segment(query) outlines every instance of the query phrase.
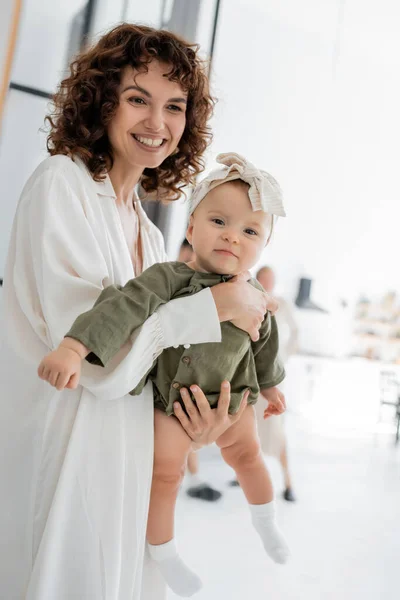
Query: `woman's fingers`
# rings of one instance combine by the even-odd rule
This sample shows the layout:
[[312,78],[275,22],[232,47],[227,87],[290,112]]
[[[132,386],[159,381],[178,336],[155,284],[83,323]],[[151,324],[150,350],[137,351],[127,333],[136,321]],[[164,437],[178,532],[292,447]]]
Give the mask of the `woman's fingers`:
[[279,303],[275,298],[271,296],[266,292],[265,293],[266,303],[266,307],[270,312],[273,315],[278,311],[279,307]]
[[225,380],[221,384],[220,390],[220,394],[217,407],[217,413],[221,418],[225,417],[228,413],[229,406],[230,402],[230,390],[231,390],[229,382]]
[[[196,407],[191,398],[189,393],[186,388],[181,388],[181,396],[190,420],[194,423],[198,421],[199,413]],[[197,386],[191,386],[191,390],[194,395],[197,394]]]
[[191,390],[195,398],[196,402],[197,409],[200,416],[203,420],[207,421],[210,413],[211,409],[210,405],[203,391],[197,386],[195,385],[190,387]]
[[231,421],[234,422],[238,421],[241,417],[248,404],[248,398],[250,393],[250,389],[246,390],[240,403],[238,411],[231,417]]
[[251,329],[249,332],[250,337],[253,342],[254,342],[258,341],[260,336],[258,328],[254,327],[256,328]]
[[179,402],[175,402],[173,406],[174,410],[174,415],[176,416],[187,433],[190,435],[191,429],[190,422],[181,405]]

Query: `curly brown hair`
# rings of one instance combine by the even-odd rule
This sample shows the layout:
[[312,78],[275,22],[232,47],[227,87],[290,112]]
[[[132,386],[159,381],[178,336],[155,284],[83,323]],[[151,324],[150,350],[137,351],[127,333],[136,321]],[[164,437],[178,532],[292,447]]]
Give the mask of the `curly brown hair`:
[[172,201],[179,198],[185,185],[194,183],[197,174],[204,169],[202,156],[212,137],[208,121],[213,111],[214,101],[210,94],[206,63],[200,60],[197,45],[188,43],[170,32],[145,26],[123,23],[106,34],[92,47],[81,53],[71,64],[69,76],[62,81],[53,99],[53,109],[46,119],[50,126],[50,132],[47,139],[47,149],[51,155],[60,154],[81,157],[96,181],[102,180],[113,165],[112,149],[107,134],[107,128],[119,105],[118,90],[123,70],[128,66],[140,71],[147,71],[149,63],[155,59],[171,66],[168,76],[169,80],[178,82],[187,94],[186,125],[176,153],[166,158],[160,166],[153,169],[145,168],[140,183],[147,193],[158,192],[158,196]]

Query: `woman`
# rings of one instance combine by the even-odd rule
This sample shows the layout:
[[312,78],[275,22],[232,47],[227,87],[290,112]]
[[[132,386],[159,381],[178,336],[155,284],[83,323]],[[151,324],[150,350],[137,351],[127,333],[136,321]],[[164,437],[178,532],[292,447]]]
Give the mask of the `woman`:
[[[6,271],[4,297],[7,332],[2,357],[1,425],[3,493],[1,510],[3,546],[0,579],[0,597],[12,600],[98,600],[161,600],[165,592],[152,569],[143,556],[153,452],[153,407],[151,386],[147,385],[141,396],[133,398],[128,394],[163,349],[169,346],[220,340],[219,321],[230,320],[255,338],[267,307],[267,297],[245,283],[245,278],[206,290],[192,297],[172,301],[154,314],[106,370],[87,365],[79,387],[59,393],[36,377],[36,368],[43,355],[58,344],[76,316],[91,307],[103,288],[112,283],[121,284],[154,263],[166,260],[161,234],[147,218],[134,192],[138,182],[148,194],[158,192],[159,198],[174,199],[202,168],[201,157],[210,138],[207,122],[213,108],[208,83],[195,49],[170,33],[124,24],[105,35],[96,45],[77,58],[56,96],[48,144],[51,157],[42,163],[27,182],[18,207],[12,233]],[[210,411],[200,391],[195,398],[197,406],[186,400],[188,417],[179,406],[175,415],[198,446],[213,442],[233,421],[227,414],[229,390],[224,390],[217,411]]]

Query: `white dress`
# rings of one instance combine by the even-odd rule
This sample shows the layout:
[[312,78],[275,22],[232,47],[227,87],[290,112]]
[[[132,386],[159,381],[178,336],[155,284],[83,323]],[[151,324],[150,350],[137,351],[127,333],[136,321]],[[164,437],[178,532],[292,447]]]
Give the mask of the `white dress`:
[[[175,300],[162,307],[152,316],[106,369],[84,363],[81,384],[77,389],[59,392],[38,378],[36,371],[41,358],[59,343],[77,315],[91,307],[102,289],[112,283],[123,284],[134,275],[130,253],[124,237],[110,178],[97,184],[81,162],[57,155],[44,161],[27,182],[19,202],[11,238],[4,285],[0,386],[0,453],[1,485],[0,508],[0,598],[6,600],[161,600],[165,598],[165,588],[144,552],[146,525],[153,456],[153,400],[151,384],[146,386],[141,396],[133,397],[129,394],[162,350],[172,345],[220,341],[220,328],[216,309],[209,289],[191,297]],[[143,268],[167,260],[161,234],[137,203],[141,232]]]

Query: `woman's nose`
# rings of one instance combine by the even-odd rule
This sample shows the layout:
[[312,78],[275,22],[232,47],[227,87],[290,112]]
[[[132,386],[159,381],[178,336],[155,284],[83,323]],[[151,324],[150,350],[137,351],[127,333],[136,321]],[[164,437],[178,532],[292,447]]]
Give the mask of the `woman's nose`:
[[145,121],[145,126],[150,130],[154,132],[158,132],[162,130],[164,126],[163,111],[155,108],[152,108],[149,112]]

